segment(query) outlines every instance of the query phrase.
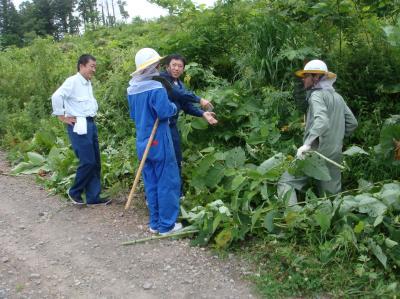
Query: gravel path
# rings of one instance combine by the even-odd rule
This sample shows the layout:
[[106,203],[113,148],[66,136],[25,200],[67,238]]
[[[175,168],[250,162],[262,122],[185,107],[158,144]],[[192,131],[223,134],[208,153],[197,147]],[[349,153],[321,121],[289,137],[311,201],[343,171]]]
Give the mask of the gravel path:
[[189,246],[188,240],[171,240],[167,239],[129,246],[120,246],[120,242],[150,236],[145,232],[147,216],[143,203],[135,203],[128,212],[123,213],[123,203],[117,203],[107,206],[78,208],[66,202],[60,196],[51,196],[34,182],[33,177],[14,177],[7,175],[9,168],[4,158],[4,153],[0,153],[0,299],[7,298],[181,298],[257,298],[250,286],[240,277],[249,270],[232,255],[225,259],[220,259],[203,248]]

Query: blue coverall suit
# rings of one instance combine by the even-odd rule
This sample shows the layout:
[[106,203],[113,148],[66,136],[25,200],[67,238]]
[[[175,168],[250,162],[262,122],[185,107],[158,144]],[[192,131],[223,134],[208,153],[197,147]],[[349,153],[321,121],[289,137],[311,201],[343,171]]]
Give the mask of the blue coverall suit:
[[142,159],[147,144],[154,124],[157,118],[159,119],[159,124],[147,158],[143,170],[143,176],[146,195],[150,217],[150,228],[157,230],[161,233],[171,230],[174,226],[179,214],[180,180],[179,172],[176,161],[171,135],[168,124],[169,118],[176,114],[177,110],[176,106],[169,101],[167,94],[161,83],[150,80],[141,82],[142,85],[147,82],[153,86],[152,89],[137,93],[134,90],[130,95],[128,90],[128,102],[130,111],[130,115],[136,125],[136,143],[138,158]]
[[179,113],[182,109],[186,114],[192,115],[198,117],[202,117],[204,111],[193,105],[192,103],[199,103],[201,98],[190,91],[186,90],[185,86],[181,80],[176,80],[167,72],[163,72],[159,75],[166,79],[170,82],[172,86],[172,90],[169,95],[170,100],[176,105],[177,109],[177,114],[170,118],[169,128],[170,127],[175,153],[179,169],[179,173],[181,174],[182,153],[181,148],[180,134],[177,125]]

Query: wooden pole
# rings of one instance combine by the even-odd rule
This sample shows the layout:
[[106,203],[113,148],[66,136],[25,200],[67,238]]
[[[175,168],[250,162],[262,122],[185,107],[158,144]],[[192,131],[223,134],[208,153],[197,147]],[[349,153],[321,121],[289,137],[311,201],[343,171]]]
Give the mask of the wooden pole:
[[136,176],[127,201],[125,207],[126,211],[129,207],[133,197],[135,190],[137,186],[146,160],[156,132],[158,127],[159,121],[158,117],[154,124],[150,137],[146,146],[145,151],[144,153],[138,169],[137,172]]

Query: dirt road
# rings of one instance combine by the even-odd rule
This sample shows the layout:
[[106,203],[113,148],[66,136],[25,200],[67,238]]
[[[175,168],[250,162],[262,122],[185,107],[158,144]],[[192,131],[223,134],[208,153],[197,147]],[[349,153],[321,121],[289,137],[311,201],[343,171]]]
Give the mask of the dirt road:
[[172,298],[256,298],[249,285],[241,277],[241,273],[247,272],[247,268],[233,257],[220,259],[204,248],[190,247],[187,240],[164,240],[129,246],[120,246],[121,242],[147,236],[146,227],[147,214],[145,208],[136,204],[127,213],[123,213],[123,204],[114,203],[109,206],[78,208],[66,202],[60,196],[52,196],[35,183],[33,177],[16,177],[8,176],[9,168],[4,158],[4,154],[0,152],[0,298]]

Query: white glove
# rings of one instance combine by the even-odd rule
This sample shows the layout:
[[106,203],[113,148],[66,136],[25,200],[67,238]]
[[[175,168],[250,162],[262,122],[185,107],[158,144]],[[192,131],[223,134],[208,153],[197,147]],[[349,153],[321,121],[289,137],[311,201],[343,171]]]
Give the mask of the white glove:
[[306,144],[302,145],[304,146],[299,147],[296,154],[296,158],[299,159],[303,160],[305,157],[304,153],[310,150],[311,148],[311,146]]
[[76,117],[76,123],[74,125],[73,132],[77,133],[78,135],[82,135],[87,134],[87,122],[86,117]]

